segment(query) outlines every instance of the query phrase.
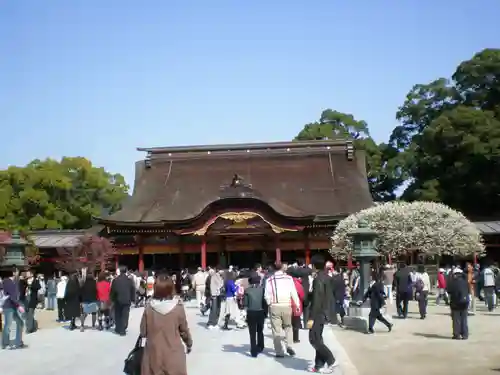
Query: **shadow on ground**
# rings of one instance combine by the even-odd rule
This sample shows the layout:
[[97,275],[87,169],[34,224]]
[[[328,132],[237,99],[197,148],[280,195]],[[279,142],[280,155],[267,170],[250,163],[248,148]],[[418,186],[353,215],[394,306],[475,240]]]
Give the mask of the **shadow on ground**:
[[415,336],[422,337],[432,339],[443,339],[449,340],[453,339],[449,336],[442,335],[433,333],[422,333],[416,332],[412,334]]
[[[296,370],[306,370],[311,361],[295,356],[286,356],[283,358],[277,358],[266,349],[261,355],[273,358],[274,360],[285,368]],[[222,351],[226,352],[237,353],[245,356],[250,357],[250,345],[246,344],[240,345],[227,344],[222,346]]]
[[196,324],[201,327],[206,328],[207,328],[207,322],[202,321],[198,321]]
[[396,314],[394,314],[393,313],[392,318],[396,320],[414,319],[420,319],[420,316],[417,316],[413,315],[413,316],[409,314],[406,318],[404,318]]

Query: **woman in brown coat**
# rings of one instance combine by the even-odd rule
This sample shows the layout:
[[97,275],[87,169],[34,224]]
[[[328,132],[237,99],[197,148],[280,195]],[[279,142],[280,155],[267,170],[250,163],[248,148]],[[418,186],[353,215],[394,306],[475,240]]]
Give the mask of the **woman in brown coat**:
[[154,293],[150,304],[146,307],[141,321],[140,330],[141,337],[146,338],[146,341],[141,368],[141,375],[187,375],[186,352],[190,353],[192,345],[192,340],[187,321],[184,307],[178,299],[174,298],[175,294],[175,285],[169,277],[161,275],[157,279],[154,286]]

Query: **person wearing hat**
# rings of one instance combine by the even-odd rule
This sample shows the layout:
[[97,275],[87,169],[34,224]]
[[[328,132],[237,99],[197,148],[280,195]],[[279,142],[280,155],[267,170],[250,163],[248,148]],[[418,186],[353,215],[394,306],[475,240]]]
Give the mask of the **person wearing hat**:
[[457,266],[453,271],[452,276],[448,283],[448,292],[450,300],[450,304],[452,323],[453,334],[452,338],[457,340],[462,339],[464,340],[468,339],[469,334],[468,325],[468,307],[470,299],[469,298],[469,286],[467,280],[467,275]]
[[256,357],[264,350],[264,336],[263,332],[265,319],[268,308],[265,298],[265,291],[263,286],[261,286],[261,278],[257,275],[253,275],[248,279],[249,287],[245,289],[243,299],[243,306],[247,311],[247,321],[250,340],[250,353],[252,357]]

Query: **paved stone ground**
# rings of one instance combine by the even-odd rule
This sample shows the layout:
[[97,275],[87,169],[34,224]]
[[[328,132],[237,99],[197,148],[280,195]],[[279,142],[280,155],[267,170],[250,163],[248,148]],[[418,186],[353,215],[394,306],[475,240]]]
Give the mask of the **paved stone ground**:
[[[62,327],[43,329],[34,334],[26,336],[25,341],[29,346],[26,350],[10,351],[0,351],[1,375],[41,375],[64,374],[78,375],[99,374],[122,374],[123,361],[136,341],[142,309],[133,309],[131,313],[129,334],[125,337],[120,337],[110,333],[89,330],[83,333],[76,331],[71,332]],[[188,374],[193,375],[236,373],[240,375],[274,375],[304,372],[314,357],[314,352],[308,342],[307,331],[301,331],[302,342],[295,345],[297,356],[277,360],[273,355],[273,351],[268,349],[256,359],[249,356],[248,334],[246,330],[234,330],[227,332],[216,330],[206,330],[204,325],[206,318],[200,317],[197,309],[191,306],[187,308],[188,318],[194,341],[193,351],[188,358]],[[325,341],[331,348],[340,361],[340,365],[336,370],[335,375],[356,375],[355,369],[349,361],[346,355],[335,339],[332,330],[327,329],[324,335]],[[266,348],[272,348],[269,329],[266,333]]]
[[63,326],[63,324],[61,324],[56,321],[57,319],[57,311],[43,310],[41,310],[37,309],[35,315],[39,325],[39,329],[46,329]]
[[[386,328],[378,323],[375,328],[377,332],[375,335],[365,335],[351,331],[335,329],[335,336],[342,345],[357,368],[360,375],[425,375],[443,374],[466,375],[477,374],[486,375],[500,374],[500,359],[498,352],[500,325],[500,308],[492,313],[486,312],[483,303],[478,302],[478,315],[469,318],[470,338],[466,341],[459,341],[451,340],[451,320],[449,316],[449,308],[445,306],[436,306],[431,301],[427,319],[423,320],[419,319],[418,309],[415,302],[411,302],[409,318],[405,320],[393,319],[394,329],[391,333],[387,333]],[[396,310],[392,308],[388,313],[392,313]]]

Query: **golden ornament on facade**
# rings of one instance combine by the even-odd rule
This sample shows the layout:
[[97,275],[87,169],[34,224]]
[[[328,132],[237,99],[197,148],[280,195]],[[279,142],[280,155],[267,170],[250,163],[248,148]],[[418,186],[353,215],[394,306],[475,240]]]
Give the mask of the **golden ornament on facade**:
[[224,213],[218,216],[218,217],[223,219],[232,221],[236,223],[240,223],[252,219],[256,217],[260,217],[263,218],[261,216],[255,213],[251,212],[227,212],[229,213]]
[[273,232],[278,234],[289,231],[298,231],[298,229],[293,229],[283,228],[275,225],[267,220],[261,215],[257,213],[251,212],[229,212],[218,215],[216,218],[207,222],[199,229],[193,232],[192,234],[198,236],[204,236],[210,227],[216,220],[220,218],[231,221],[235,224],[244,225],[249,219],[259,218],[261,219],[270,226]]

